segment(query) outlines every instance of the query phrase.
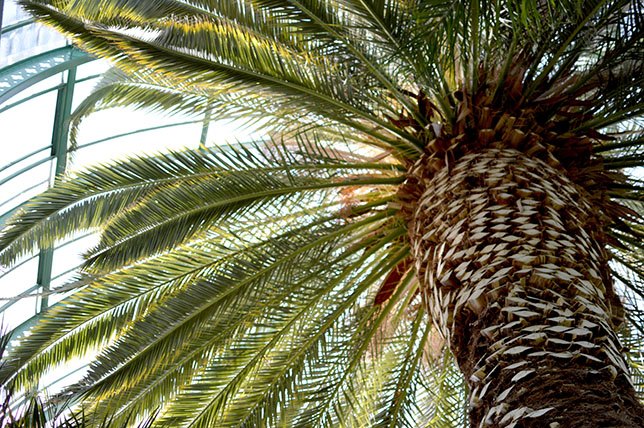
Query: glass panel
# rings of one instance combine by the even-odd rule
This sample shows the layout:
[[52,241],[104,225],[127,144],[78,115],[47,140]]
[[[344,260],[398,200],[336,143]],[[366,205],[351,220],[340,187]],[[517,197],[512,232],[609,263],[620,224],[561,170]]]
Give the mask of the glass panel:
[[34,196],[45,191],[49,186],[49,179],[45,179],[35,185],[23,190],[17,194],[12,196],[0,205],[0,215],[1,215],[16,208],[29,199]]
[[15,0],[4,0],[4,8],[2,16],[2,27],[6,27],[6,26],[20,22],[30,18],[30,16],[25,12],[22,9],[16,2]]
[[210,146],[219,145],[224,143],[247,142],[254,140],[258,141],[263,139],[266,135],[263,133],[254,132],[253,130],[243,126],[243,122],[241,120],[237,121],[233,120],[218,120],[210,122],[206,142],[206,146]]
[[[54,87],[64,82],[62,80],[64,73],[60,73],[45,79],[29,87],[7,100],[3,104],[3,108],[10,105],[18,102],[29,97],[30,96]],[[6,110],[7,111],[17,107],[17,105]],[[54,89],[50,92],[53,92],[57,89]],[[4,114],[4,112],[0,113],[0,114]],[[47,94],[43,94],[42,96]]]
[[[52,280],[52,288],[57,288],[62,286],[72,281],[75,277],[73,272],[61,276],[57,278]],[[51,294],[49,297],[48,302],[50,306],[62,300],[72,294],[76,290],[71,290],[64,293],[55,294]]]
[[94,75],[103,73],[110,68],[109,63],[105,60],[96,60],[88,63],[82,64],[78,66],[77,70],[76,79],[79,80]]
[[[5,165],[40,148],[50,145],[52,140],[52,132],[54,120],[57,95],[55,91],[40,96],[25,102],[0,114],[0,128],[2,132],[2,143],[3,156],[2,165]],[[0,172],[0,181],[5,174],[10,174],[27,165],[26,164],[11,171],[7,170]],[[34,162],[30,158],[27,163]]]
[[[82,235],[78,240],[72,242],[72,239],[55,249],[53,262],[51,288],[53,289],[61,287],[76,278],[76,273],[75,268],[79,266],[83,261],[82,254],[87,250],[98,243],[99,237],[99,233],[94,233],[83,237]],[[72,293],[70,292],[58,294],[50,296],[49,301],[50,306]]]
[[16,29],[10,32],[2,34],[0,42],[0,68],[13,64],[28,57],[65,45],[65,38],[58,33],[38,23],[34,23]]
[[[56,277],[77,266],[83,262],[82,254],[91,247],[97,244],[99,236],[98,234],[92,234],[88,236],[79,238],[78,240],[61,245],[55,249],[53,266],[52,271],[52,278]],[[74,238],[70,238],[71,242]]]
[[[171,148],[178,149],[185,147],[197,148],[201,131],[201,122],[192,124],[170,127],[129,135],[110,140],[78,150],[74,155],[74,162],[71,168],[77,170],[85,166],[102,162],[111,159],[140,154],[151,154]],[[112,109],[94,113],[84,121],[79,134],[79,146],[87,143],[140,129],[193,120],[195,119],[176,115],[170,118],[157,114],[138,111],[130,111],[126,109]]]
[[73,112],[83,100],[90,94],[96,85],[100,80],[100,76],[89,80],[74,84],[74,90],[72,108]]
[[40,383],[40,387],[44,389],[47,395],[51,396],[51,395],[62,392],[64,388],[76,382],[80,381],[87,372],[89,363],[93,361],[97,356],[97,352],[89,352],[89,355],[84,358],[75,358],[68,362],[62,367],[58,367],[52,371],[43,376]]
[[41,164],[43,159],[50,157],[51,153],[51,145],[44,145],[46,146],[39,147],[27,154],[13,159],[5,159],[8,163],[0,166],[0,181],[4,181],[11,175],[18,173],[25,168],[27,168],[31,165]]
[[[38,257],[35,257],[20,264],[8,271],[0,274],[0,297],[4,298],[13,297],[24,292],[36,284],[37,280]],[[4,305],[8,301],[0,301],[0,307]]]
[[45,190],[49,184],[49,178],[51,177],[53,161],[49,161],[30,169],[0,186],[0,215],[12,209],[21,203],[27,200],[31,197]]
[[14,328],[18,326],[28,319],[35,315],[37,299],[36,297],[31,297],[20,300],[3,312],[3,321],[2,328],[6,331]]

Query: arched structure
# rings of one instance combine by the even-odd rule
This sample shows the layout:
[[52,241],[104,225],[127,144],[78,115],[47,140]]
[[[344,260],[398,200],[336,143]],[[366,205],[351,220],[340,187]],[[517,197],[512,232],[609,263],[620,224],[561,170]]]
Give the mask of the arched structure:
[[[98,75],[94,74],[78,77],[79,67],[92,61],[92,57],[70,45],[63,37],[35,22],[21,11],[13,0],[3,1],[0,48],[0,137],[4,154],[0,163],[0,226],[32,196],[50,185],[54,177],[65,170],[67,155],[67,141],[66,122],[71,112],[75,86],[79,83],[97,79]],[[54,250],[46,250],[24,260],[10,269],[0,273],[0,294],[4,299],[20,294],[46,294],[54,278],[52,267]],[[3,315],[5,328],[16,328],[17,334],[28,329],[35,322],[37,313],[49,304],[48,296],[42,295],[31,299],[31,309],[26,300],[5,300],[0,303],[0,311]]]
[[[54,183],[55,177],[69,168],[68,120],[73,110],[91,90],[108,68],[107,64],[76,48],[64,37],[36,22],[23,12],[14,0],[0,0],[0,148],[0,231],[11,216],[32,197]],[[0,321],[3,331],[13,329],[12,340],[28,333],[29,329],[36,324],[43,309],[61,300],[66,294],[53,292],[68,282],[81,262],[79,254],[93,242],[94,235],[90,233],[57,244],[54,249],[44,249],[24,258],[9,268],[0,268]],[[177,146],[205,144],[208,132],[208,122],[192,119],[170,121],[166,118],[147,116],[145,121],[113,121],[98,133],[99,138],[80,139],[77,150],[79,156],[100,150],[100,161],[143,150],[156,150],[163,146]],[[70,368],[70,372],[54,374],[41,388],[61,382],[76,370]],[[170,143],[153,146],[143,144],[140,133],[151,134],[153,142],[165,139]]]

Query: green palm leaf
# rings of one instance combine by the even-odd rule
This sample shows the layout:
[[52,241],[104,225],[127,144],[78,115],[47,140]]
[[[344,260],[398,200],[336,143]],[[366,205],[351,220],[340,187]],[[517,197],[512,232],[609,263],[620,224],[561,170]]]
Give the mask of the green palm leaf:
[[[592,414],[553,399],[549,410],[525,392],[557,377],[573,366],[607,391],[604,396],[620,396],[621,411],[596,410],[595,418],[625,417],[612,426],[637,426],[642,379],[644,270],[643,183],[629,169],[644,166],[644,7],[634,0],[513,1],[287,0],[160,1],[108,0],[101,2],[21,0],[26,9],[96,55],[111,59],[115,66],[74,114],[70,134],[75,143],[86,116],[106,108],[131,107],[210,120],[221,117],[239,119],[270,135],[262,142],[172,152],[120,161],[60,177],[55,187],[35,199],[0,232],[0,262],[10,264],[36,248],[46,248],[82,229],[100,230],[100,242],[86,253],[75,293],[51,307],[11,354],[0,375],[20,389],[32,388],[51,368],[96,350],[86,375],[58,396],[74,401],[92,424],[110,417],[115,424],[130,424],[159,412],[155,426],[206,427],[359,427],[464,426],[468,402],[471,422],[496,426],[567,426],[572,418]],[[579,382],[576,397],[598,395]],[[630,363],[634,389],[620,359]],[[517,371],[523,362],[542,372]]]

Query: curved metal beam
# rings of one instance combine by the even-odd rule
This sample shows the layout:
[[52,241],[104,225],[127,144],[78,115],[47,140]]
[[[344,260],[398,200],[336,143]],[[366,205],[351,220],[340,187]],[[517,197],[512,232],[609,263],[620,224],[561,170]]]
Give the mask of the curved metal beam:
[[0,104],[6,101],[20,92],[37,83],[51,76],[95,59],[93,56],[70,45],[62,47],[30,57],[0,70]]

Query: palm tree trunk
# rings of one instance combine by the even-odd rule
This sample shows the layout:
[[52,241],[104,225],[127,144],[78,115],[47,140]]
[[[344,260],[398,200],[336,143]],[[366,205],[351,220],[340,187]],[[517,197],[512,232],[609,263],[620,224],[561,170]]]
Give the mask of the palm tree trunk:
[[472,427],[644,427],[644,409],[637,399],[616,332],[622,323],[623,309],[613,290],[608,268],[608,255],[604,247],[604,218],[588,193],[568,179],[563,168],[512,149],[489,149],[467,155],[450,165],[441,160],[424,162],[419,168],[433,170],[418,174],[423,190],[409,227],[413,252],[427,307],[441,333],[448,342],[470,387],[470,419]]

